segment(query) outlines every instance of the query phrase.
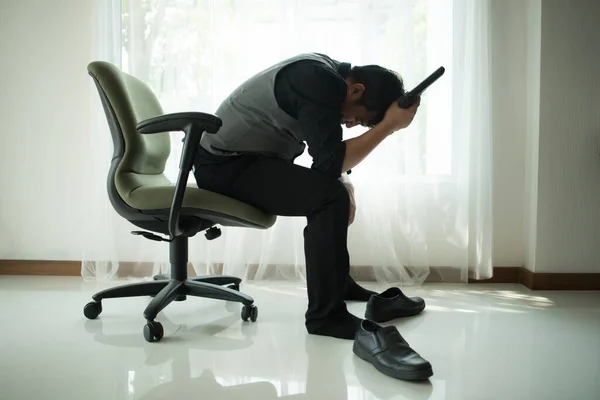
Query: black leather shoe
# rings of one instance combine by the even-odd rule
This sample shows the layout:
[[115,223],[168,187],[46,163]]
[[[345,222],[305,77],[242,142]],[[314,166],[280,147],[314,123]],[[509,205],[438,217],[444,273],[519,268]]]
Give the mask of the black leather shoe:
[[386,375],[397,379],[414,381],[419,380],[425,380],[433,375],[431,364],[420,356],[417,352],[412,349],[394,326],[383,327],[369,320],[363,320],[359,329],[356,334],[353,347],[353,351],[357,356],[373,365],[377,370]]
[[419,297],[406,297],[399,288],[393,287],[377,295],[373,295],[368,301],[365,314],[365,318],[379,323],[385,322],[397,318],[414,316],[420,314],[425,308],[425,300]]

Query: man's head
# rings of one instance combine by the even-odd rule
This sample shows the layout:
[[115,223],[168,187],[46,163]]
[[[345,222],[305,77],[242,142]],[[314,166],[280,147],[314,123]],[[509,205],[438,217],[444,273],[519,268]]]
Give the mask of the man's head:
[[358,125],[368,126],[372,127],[381,121],[392,102],[400,97],[405,93],[403,81],[399,75],[394,72],[377,65],[368,65],[366,66],[356,66],[351,69],[347,78],[347,92],[345,100],[342,105],[342,118],[341,122],[349,128]]

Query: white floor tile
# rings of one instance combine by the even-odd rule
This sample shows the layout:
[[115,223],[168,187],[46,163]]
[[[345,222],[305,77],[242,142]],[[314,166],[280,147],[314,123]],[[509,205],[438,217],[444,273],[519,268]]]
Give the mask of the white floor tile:
[[[251,324],[240,321],[240,305],[206,299],[190,298],[185,302],[173,303],[157,318],[165,327],[165,336],[160,343],[147,343],[141,334],[145,321],[141,313],[150,298],[110,299],[103,301],[103,312],[97,320],[89,321],[82,315],[82,308],[101,287],[84,283],[78,278],[20,277],[0,277],[0,399],[19,399],[254,399],[395,399],[468,400],[493,399],[600,400],[600,292],[532,292],[519,285],[434,285],[404,289],[407,294],[426,298],[427,310],[419,316],[394,323],[412,346],[433,364],[434,376],[426,383],[409,383],[388,378],[351,353],[352,342],[308,335],[304,328],[306,294],[302,284],[279,283],[243,284],[242,290],[254,297],[259,310],[258,322]],[[348,308],[358,316],[364,316],[365,303],[351,303]]]

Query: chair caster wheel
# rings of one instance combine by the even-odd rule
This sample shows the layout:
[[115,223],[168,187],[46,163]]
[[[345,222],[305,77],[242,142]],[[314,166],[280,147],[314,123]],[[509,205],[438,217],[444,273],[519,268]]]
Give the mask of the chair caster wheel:
[[231,284],[227,286],[227,288],[237,291],[241,290],[240,289],[240,288],[239,284]]
[[254,323],[257,319],[258,313],[258,309],[255,305],[252,305],[248,306],[243,306],[241,313],[241,317],[243,321],[248,321],[249,318]]
[[102,311],[102,306],[101,302],[100,302],[92,301],[94,302],[87,303],[84,307],[83,314],[89,319],[95,319]]
[[164,331],[163,327],[158,321],[152,321],[147,323],[144,327],[143,332],[146,341],[151,342],[160,341],[164,335]]

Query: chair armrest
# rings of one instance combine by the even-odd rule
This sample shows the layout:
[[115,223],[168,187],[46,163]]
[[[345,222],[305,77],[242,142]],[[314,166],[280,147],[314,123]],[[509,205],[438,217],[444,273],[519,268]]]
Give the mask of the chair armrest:
[[214,134],[219,130],[222,125],[221,119],[213,115],[199,112],[183,112],[162,115],[147,119],[137,124],[137,130],[143,134],[151,134],[165,132],[182,131],[185,133],[183,149],[180,161],[180,168],[169,216],[169,232],[172,239],[187,233],[185,228],[180,224],[180,213],[190,171],[192,169],[195,157],[197,153],[202,134],[205,132]]
[[211,114],[196,112],[181,112],[162,115],[147,119],[137,124],[137,131],[144,134],[148,134],[164,132],[180,131],[184,131],[189,124],[195,124],[203,126],[205,131],[208,133],[216,133],[222,125],[221,119]]

